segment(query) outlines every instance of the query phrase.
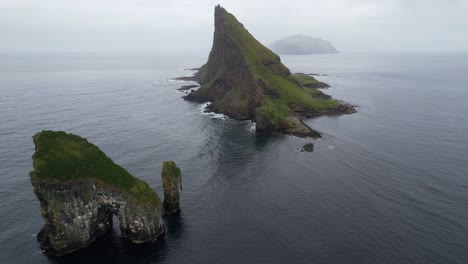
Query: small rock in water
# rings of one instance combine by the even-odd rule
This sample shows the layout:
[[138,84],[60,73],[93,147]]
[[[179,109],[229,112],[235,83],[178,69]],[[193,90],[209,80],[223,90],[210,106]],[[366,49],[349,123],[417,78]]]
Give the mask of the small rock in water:
[[199,85],[184,85],[177,89],[177,90],[181,91],[185,91],[189,90],[193,88],[199,88]]
[[301,150],[303,152],[313,152],[314,148],[314,144],[312,143],[308,143],[304,145]]

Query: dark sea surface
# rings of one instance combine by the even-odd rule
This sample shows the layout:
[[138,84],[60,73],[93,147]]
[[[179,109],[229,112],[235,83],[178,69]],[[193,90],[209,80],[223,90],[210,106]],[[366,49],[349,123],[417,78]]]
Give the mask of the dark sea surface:
[[[203,105],[183,101],[176,88],[187,83],[171,81],[171,78],[190,74],[185,68],[198,67],[206,61],[206,54],[189,56],[69,54],[61,55],[0,55],[0,263],[341,263],[468,263],[468,54],[343,54],[283,57],[283,62],[294,72],[325,74],[316,78],[333,86],[325,93],[358,106],[358,114],[307,119],[306,123],[323,134],[323,139],[316,140],[280,135],[256,135],[253,123],[230,120],[220,115],[202,113]],[[62,130],[80,135],[97,145],[117,163],[144,180],[162,196],[160,173],[163,160],[175,160],[184,173],[180,215],[166,218],[166,234],[157,242],[145,245],[132,245],[120,238],[116,221],[114,229],[87,248],[61,258],[44,256],[34,236],[43,225],[39,204],[33,193],[28,174],[32,170],[33,134],[45,129]],[[310,153],[299,152],[300,147],[307,142],[315,142],[315,151]]]

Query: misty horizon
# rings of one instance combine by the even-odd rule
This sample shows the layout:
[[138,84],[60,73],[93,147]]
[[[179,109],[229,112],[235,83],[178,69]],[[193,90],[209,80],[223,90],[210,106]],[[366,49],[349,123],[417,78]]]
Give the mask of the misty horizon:
[[405,2],[401,0],[384,0],[376,2],[367,0],[346,1],[342,0],[308,2],[299,0],[282,3],[276,3],[264,1],[250,1],[248,5],[232,1],[204,1],[195,5],[188,1],[176,1],[162,4],[147,0],[133,1],[120,0],[116,1],[105,0],[98,3],[89,0],[71,3],[55,0],[44,3],[31,0],[5,0],[0,3],[0,33],[3,37],[0,43],[0,53],[172,53],[207,53],[211,48],[213,36],[213,8],[218,3],[234,14],[257,39],[266,46],[275,41],[291,35],[298,34],[321,38],[331,42],[340,52],[468,52],[468,20],[465,15],[468,11],[468,1],[464,0],[443,1],[439,0]]

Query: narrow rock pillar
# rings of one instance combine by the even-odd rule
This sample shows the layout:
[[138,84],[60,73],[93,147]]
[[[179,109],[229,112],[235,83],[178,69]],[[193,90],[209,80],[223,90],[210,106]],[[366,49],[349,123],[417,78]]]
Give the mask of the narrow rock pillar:
[[180,210],[180,195],[182,187],[181,176],[181,172],[174,161],[164,161],[161,174],[163,184],[164,194],[163,209],[164,207],[164,214],[171,214],[175,213]]

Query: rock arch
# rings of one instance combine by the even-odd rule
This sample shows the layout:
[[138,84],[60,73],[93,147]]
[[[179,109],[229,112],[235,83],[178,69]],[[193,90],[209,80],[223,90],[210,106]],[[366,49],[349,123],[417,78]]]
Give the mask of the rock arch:
[[86,246],[112,227],[112,215],[118,215],[120,222],[121,235],[128,238],[132,243],[143,243],[156,240],[164,231],[164,227],[162,219],[163,211],[162,204],[156,193],[144,182],[132,176],[124,169],[113,162],[98,148],[81,137],[63,132],[43,131],[33,137],[36,147],[33,157],[34,170],[30,174],[31,181],[35,193],[41,205],[41,212],[45,223],[38,235],[38,239],[46,253],[57,255],[62,255]]

